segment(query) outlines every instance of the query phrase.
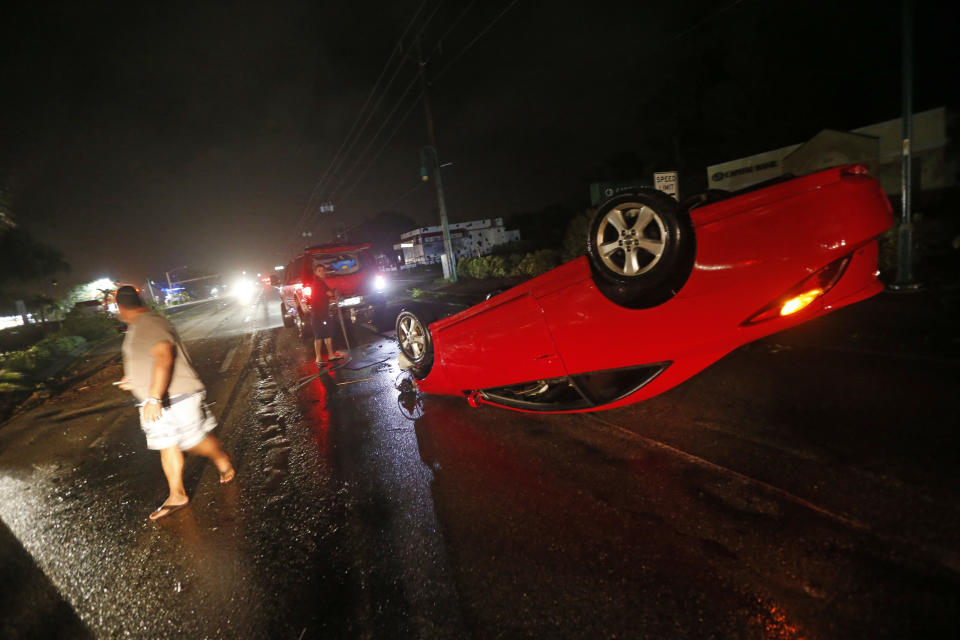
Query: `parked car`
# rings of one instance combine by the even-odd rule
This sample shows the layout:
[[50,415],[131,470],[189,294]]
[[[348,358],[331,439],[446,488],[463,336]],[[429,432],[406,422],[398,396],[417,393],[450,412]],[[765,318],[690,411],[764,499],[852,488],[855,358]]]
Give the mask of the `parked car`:
[[463,396],[474,406],[485,404],[530,412],[575,412],[607,409],[641,401],[674,387],[743,344],[812,319],[880,292],[877,237],[892,226],[892,209],[879,184],[863,166],[853,164],[732,194],[712,191],[679,204],[662,193],[644,189],[614,197],[599,208],[588,231],[587,254],[450,317],[433,321],[423,309],[409,308],[400,313],[395,324],[398,343],[422,392]]
[[286,265],[280,290],[281,298],[281,313],[285,327],[298,327],[302,335],[310,334],[310,311],[314,302],[311,284],[313,271],[317,265],[322,264],[326,267],[328,286],[337,292],[339,299],[338,304],[345,320],[372,322],[378,329],[392,326],[394,319],[387,316],[386,295],[389,288],[389,279],[379,269],[368,244],[345,245],[340,243],[307,247],[302,254]]

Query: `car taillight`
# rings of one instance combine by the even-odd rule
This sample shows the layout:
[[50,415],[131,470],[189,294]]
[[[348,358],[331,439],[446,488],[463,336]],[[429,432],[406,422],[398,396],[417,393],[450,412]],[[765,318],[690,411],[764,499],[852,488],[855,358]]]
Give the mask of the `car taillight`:
[[868,167],[862,164],[857,164],[845,168],[841,170],[841,176],[869,176],[870,174]]
[[802,310],[821,297],[833,287],[842,275],[851,257],[847,255],[825,266],[811,275],[743,322],[743,326],[751,325],[796,313]]
[[312,295],[312,288],[309,286],[303,286],[302,289],[302,293],[304,297],[309,299]]

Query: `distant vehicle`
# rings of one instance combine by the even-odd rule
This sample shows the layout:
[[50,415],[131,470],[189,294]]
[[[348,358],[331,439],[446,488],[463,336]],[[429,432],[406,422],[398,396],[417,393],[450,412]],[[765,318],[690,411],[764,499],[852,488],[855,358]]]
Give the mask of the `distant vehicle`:
[[326,267],[328,287],[338,293],[340,312],[352,322],[363,321],[370,322],[379,330],[392,327],[394,317],[387,316],[386,293],[390,287],[388,277],[380,271],[370,249],[372,244],[345,245],[341,244],[328,244],[309,247],[285,267],[280,288],[281,300],[281,313],[285,327],[297,327],[304,336],[311,331],[309,318],[315,301],[312,290],[313,272],[319,263]]
[[659,191],[641,190],[616,196],[599,208],[588,231],[587,254],[457,314],[431,323],[426,310],[406,309],[396,319],[396,336],[421,392],[465,396],[471,405],[488,404],[521,411],[554,413],[604,410],[641,401],[674,387],[743,344],[799,324],[883,291],[878,278],[878,236],[892,226],[891,207],[878,183],[861,165],[832,169],[734,194],[712,191],[679,204]]

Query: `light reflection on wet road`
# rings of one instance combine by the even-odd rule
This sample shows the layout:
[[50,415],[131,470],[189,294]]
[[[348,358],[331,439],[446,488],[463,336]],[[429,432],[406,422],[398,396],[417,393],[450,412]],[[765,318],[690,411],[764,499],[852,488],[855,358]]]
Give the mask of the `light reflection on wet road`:
[[[487,407],[471,410],[462,399],[428,397],[416,408],[399,398],[393,341],[356,327],[351,362],[328,375],[316,376],[311,348],[279,324],[276,299],[270,295],[247,308],[219,300],[184,311],[175,319],[210,390],[224,440],[238,465],[237,481],[220,488],[212,468],[193,460],[186,470],[193,506],[154,526],[144,519],[164,493],[157,455],[144,450],[136,420],[125,406],[71,418],[77,408],[121,397],[108,384],[119,375],[116,363],[108,363],[84,382],[88,391],[70,391],[0,431],[0,517],[64,601],[47,603],[68,630],[83,625],[101,637],[429,638],[596,637],[799,638],[936,636],[956,626],[958,580],[940,531],[918,538],[919,522],[895,534],[876,514],[887,497],[856,500],[849,487],[886,487],[826,450],[787,433],[738,431],[737,423],[756,419],[755,381],[732,386],[726,381],[789,374],[801,357],[782,365],[762,347],[743,350],[707,373],[642,406],[593,416],[525,416]],[[956,512],[941,495],[930,493],[927,507]],[[799,404],[808,392],[799,387],[778,401]],[[910,492],[903,486],[894,506],[908,509]]]

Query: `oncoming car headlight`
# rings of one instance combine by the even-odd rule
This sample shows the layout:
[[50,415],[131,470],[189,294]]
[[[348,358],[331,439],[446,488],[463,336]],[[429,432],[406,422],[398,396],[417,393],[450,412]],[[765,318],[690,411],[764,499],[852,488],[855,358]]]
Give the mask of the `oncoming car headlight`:
[[373,287],[375,291],[380,292],[384,291],[387,288],[388,284],[387,278],[381,274],[377,274],[373,280]]
[[234,282],[231,288],[231,294],[241,302],[247,302],[252,298],[256,290],[254,283],[250,280],[241,278]]

